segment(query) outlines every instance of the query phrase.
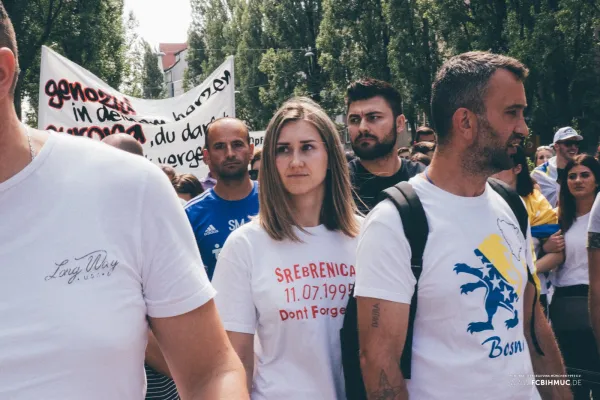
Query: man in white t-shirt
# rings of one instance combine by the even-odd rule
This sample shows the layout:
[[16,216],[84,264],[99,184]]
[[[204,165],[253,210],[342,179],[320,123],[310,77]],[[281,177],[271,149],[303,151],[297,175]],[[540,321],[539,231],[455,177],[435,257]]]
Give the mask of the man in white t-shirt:
[[[381,202],[368,216],[363,226],[357,252],[357,276],[355,292],[357,297],[362,371],[369,399],[527,399],[539,398],[532,375],[565,374],[557,344],[537,301],[534,314],[535,336],[544,355],[539,354],[534,347],[531,331],[532,311],[536,287],[528,281],[527,267],[533,272],[531,244],[521,233],[518,221],[508,204],[486,182],[491,175],[513,166],[510,156],[529,132],[523,116],[526,100],[523,83],[528,71],[519,61],[508,57],[482,52],[471,52],[454,57],[442,66],[433,85],[431,105],[434,125],[438,136],[438,146],[429,169],[409,181],[422,202],[429,225],[429,234],[423,257],[423,268],[418,284],[418,304],[413,332],[411,379],[405,381],[399,366],[407,331],[409,310],[416,283],[410,264],[411,254],[398,211],[389,200]],[[544,398],[570,398],[569,386],[542,386],[538,379],[538,389]]]
[[548,161],[534,169],[531,174],[538,184],[542,193],[554,208],[558,205],[560,186],[560,182],[563,177],[564,169],[569,161],[573,159],[579,152],[580,143],[584,139],[573,128],[568,126],[558,129],[554,136],[553,146],[556,152],[556,156],[549,159]]
[[4,8],[0,2],[0,322],[0,399],[23,400],[37,399],[140,400],[144,398],[145,382],[143,364],[149,323],[153,330],[184,399],[248,399],[244,371],[226,336],[212,299],[215,293],[204,272],[191,229],[170,183],[160,169],[141,157],[133,156],[92,140],[30,129],[19,123],[13,104],[18,67],[16,41],[13,28]]
[[588,241],[587,245],[588,249],[589,273],[589,294],[590,316],[592,326],[598,347],[600,350],[600,196],[597,196],[591,211],[590,215],[588,231]]

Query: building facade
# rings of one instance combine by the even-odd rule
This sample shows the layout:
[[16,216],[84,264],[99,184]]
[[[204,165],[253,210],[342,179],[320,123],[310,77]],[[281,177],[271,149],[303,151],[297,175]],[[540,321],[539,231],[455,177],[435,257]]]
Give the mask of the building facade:
[[175,97],[184,94],[183,82],[185,71],[187,68],[187,62],[186,60],[188,49],[187,43],[161,43],[159,46],[159,53],[161,56],[161,67],[164,74],[164,80],[166,87],[166,97]]

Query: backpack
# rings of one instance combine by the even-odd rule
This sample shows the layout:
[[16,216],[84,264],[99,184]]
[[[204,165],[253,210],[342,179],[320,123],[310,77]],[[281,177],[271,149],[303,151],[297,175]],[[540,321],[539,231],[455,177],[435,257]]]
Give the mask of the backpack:
[[[400,368],[405,379],[411,378],[412,343],[413,329],[417,306],[418,296],[418,282],[422,271],[423,255],[429,232],[427,220],[422,204],[412,186],[407,182],[401,182],[396,185],[383,191],[379,197],[379,201],[389,198],[396,207],[402,220],[405,235],[410,245],[411,251],[411,269],[417,281],[410,306],[406,339],[400,362]],[[340,332],[342,351],[342,358],[347,400],[366,400],[367,398],[360,367],[357,319],[357,303],[352,289],[346,310],[343,326]],[[487,183],[503,198],[510,207],[518,220],[521,232],[527,239],[528,216],[527,211],[519,195],[504,183],[496,179],[490,178]],[[543,355],[535,334],[534,325],[534,317],[532,317],[530,326],[534,347],[539,354]],[[538,295],[537,288],[532,274],[527,267],[528,281],[534,285],[535,293],[533,306],[534,314]]]

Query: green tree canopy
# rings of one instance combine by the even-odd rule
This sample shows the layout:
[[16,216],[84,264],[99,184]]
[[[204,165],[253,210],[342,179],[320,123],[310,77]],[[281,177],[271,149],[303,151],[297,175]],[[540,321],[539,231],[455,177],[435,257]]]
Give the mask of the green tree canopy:
[[142,76],[143,98],[148,99],[159,99],[165,97],[164,78],[163,73],[159,65],[159,57],[147,42],[144,42],[144,67]]
[[125,22],[123,16],[124,9],[123,0],[92,0],[80,1],[58,0],[2,0],[15,28],[19,49],[20,73],[15,95],[15,107],[19,116],[21,116],[23,98],[27,98],[34,112],[30,119],[30,124],[36,121],[38,99],[41,46],[46,45],[89,70],[114,87],[120,87],[123,77],[125,54]]

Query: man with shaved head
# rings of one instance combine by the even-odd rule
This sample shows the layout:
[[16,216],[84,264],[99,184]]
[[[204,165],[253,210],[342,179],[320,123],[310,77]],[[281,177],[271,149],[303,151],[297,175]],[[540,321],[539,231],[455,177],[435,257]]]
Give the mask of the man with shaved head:
[[236,229],[249,221],[251,216],[258,214],[258,183],[251,180],[248,171],[248,166],[253,154],[254,146],[250,142],[250,137],[248,129],[242,121],[234,118],[226,117],[215,121],[208,128],[205,139],[206,143],[203,155],[217,181],[215,187],[209,189],[186,205],[186,212],[192,226],[203,261],[210,279],[213,275],[218,256],[227,237]]
[[110,135],[105,138],[101,141],[109,145],[130,153],[142,156],[144,155],[142,145],[134,138],[130,135],[125,133],[119,133]]

